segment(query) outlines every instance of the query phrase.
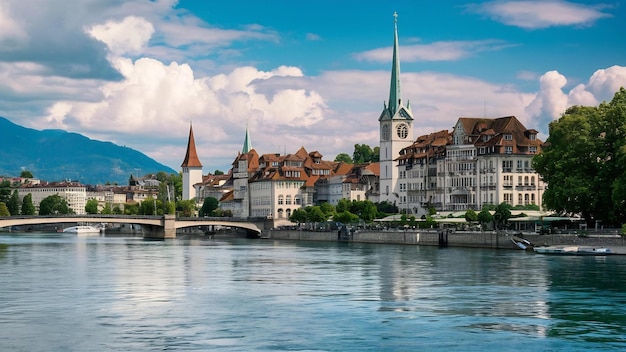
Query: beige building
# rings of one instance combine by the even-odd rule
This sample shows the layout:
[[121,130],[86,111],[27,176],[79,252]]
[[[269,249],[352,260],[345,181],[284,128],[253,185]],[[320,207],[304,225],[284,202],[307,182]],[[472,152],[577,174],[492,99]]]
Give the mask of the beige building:
[[86,196],[86,187],[76,182],[55,182],[53,183],[41,183],[33,185],[24,185],[18,189],[18,194],[21,200],[28,194],[31,194],[33,204],[38,214],[41,201],[49,196],[58,195],[66,200],[68,206],[75,214],[80,215],[85,214]]

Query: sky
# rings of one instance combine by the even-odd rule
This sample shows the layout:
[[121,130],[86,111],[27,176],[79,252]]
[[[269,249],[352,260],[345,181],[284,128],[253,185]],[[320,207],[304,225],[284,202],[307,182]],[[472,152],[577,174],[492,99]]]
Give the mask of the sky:
[[451,130],[459,117],[498,117],[514,115],[528,128],[536,129],[544,141],[548,135],[548,125],[572,105],[594,106],[611,99],[621,86],[626,86],[626,1],[503,1],[329,0],[305,1],[211,0],[0,0],[0,115],[17,124],[34,129],[61,129],[135,149],[178,171],[185,155],[190,123],[194,131],[197,150],[205,174],[216,170],[227,171],[243,145],[246,127],[257,153],[295,153],[300,147],[321,153],[326,161],[341,153],[352,155],[355,144],[379,145],[378,118],[389,95],[395,12],[397,12],[402,99],[409,102],[414,116],[414,137],[445,129]]

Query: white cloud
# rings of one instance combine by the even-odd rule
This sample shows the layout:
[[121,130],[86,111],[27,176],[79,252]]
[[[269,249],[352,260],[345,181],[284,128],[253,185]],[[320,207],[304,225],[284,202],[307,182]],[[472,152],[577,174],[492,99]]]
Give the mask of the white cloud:
[[599,19],[612,16],[609,14],[602,12],[600,7],[594,6],[590,6],[566,1],[554,0],[547,1],[533,0],[526,1],[496,1],[488,2],[478,5],[473,5],[468,8],[473,11],[485,14],[495,20],[508,25],[529,29],[545,28],[555,26],[589,25]]
[[609,68],[597,70],[590,78],[587,84],[578,84],[566,93],[563,90],[567,83],[566,77],[556,71],[550,71],[541,76],[540,81],[540,90],[536,95],[532,102],[526,107],[526,111],[534,123],[540,131],[547,132],[548,123],[561,116],[567,108],[574,105],[595,106],[604,101],[610,101],[613,97],[620,87],[626,87],[626,67],[620,66],[613,66]]
[[154,28],[152,24],[143,18],[134,16],[128,16],[120,22],[108,21],[103,24],[94,26],[86,29],[87,33],[106,44],[111,53],[116,56],[128,54],[135,55],[142,52],[154,32]]
[[[404,62],[427,61],[453,61],[458,60],[472,56],[479,52],[499,50],[513,45],[500,40],[482,40],[480,41],[440,41],[427,44],[401,45],[399,49],[402,61]],[[387,47],[370,50],[360,53],[354,55],[357,60],[367,61],[384,62],[390,61],[392,51],[393,47]]]

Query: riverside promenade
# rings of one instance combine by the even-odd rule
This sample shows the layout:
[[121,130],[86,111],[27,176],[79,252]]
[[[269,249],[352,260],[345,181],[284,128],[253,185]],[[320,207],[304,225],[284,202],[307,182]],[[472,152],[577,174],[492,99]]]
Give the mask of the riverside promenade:
[[535,246],[577,246],[609,248],[613,254],[626,255],[626,237],[615,234],[596,234],[592,232],[583,236],[574,234],[554,234],[542,235],[531,233],[497,233],[493,231],[478,232],[435,230],[397,230],[383,231],[361,230],[347,235],[341,235],[336,231],[317,231],[288,229],[280,230],[273,229],[262,233],[263,238],[278,240],[323,241],[333,241],[414,245],[484,248],[519,250],[518,246],[513,242],[513,238],[524,238]]

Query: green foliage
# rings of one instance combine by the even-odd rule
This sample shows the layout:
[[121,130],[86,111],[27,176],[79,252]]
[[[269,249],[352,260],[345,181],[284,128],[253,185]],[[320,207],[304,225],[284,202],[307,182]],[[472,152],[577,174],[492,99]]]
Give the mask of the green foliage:
[[325,215],[327,220],[328,219],[331,218],[335,213],[335,208],[332,204],[325,202],[320,205],[320,208]]
[[550,135],[542,152],[533,158],[533,167],[548,185],[543,196],[544,205],[548,208],[563,213],[579,213],[590,223],[600,220],[607,225],[618,225],[626,222],[626,90],[622,87],[610,103],[603,103],[596,107],[573,106],[569,108],[561,118],[550,123]]
[[179,212],[182,217],[190,217],[194,215],[196,208],[196,204],[194,200],[181,200],[177,202],[176,203],[176,211]]
[[203,204],[200,209],[199,212],[199,216],[201,217],[208,216],[212,216],[214,211],[219,208],[219,202],[216,198],[212,197],[208,197],[204,199]]
[[305,210],[303,209],[297,209],[293,211],[292,214],[289,219],[291,221],[299,224],[307,222],[306,221],[306,219],[307,215]]
[[214,175],[224,175],[224,172],[220,170],[216,169],[213,174]]
[[346,153],[340,153],[335,157],[334,161],[337,162],[342,162],[350,164],[354,163],[353,162],[352,158]]
[[337,213],[341,213],[343,212],[350,211],[351,203],[349,200],[343,198],[341,199],[340,199],[335,207]]
[[27,170],[22,170],[20,174],[20,178],[23,178],[30,179],[34,178],[32,173],[31,172]]
[[19,195],[17,190],[14,190],[9,200],[6,204],[9,211],[11,215],[19,215],[20,213],[20,203]]
[[358,221],[358,216],[348,211],[344,211],[334,215],[333,219],[336,221],[346,224],[353,223]]
[[358,164],[362,163],[375,162],[379,162],[379,147],[376,147],[373,149],[369,146],[365,144],[354,144],[354,150],[352,159],[354,163]]
[[0,202],[0,217],[7,217],[11,215],[7,207],[6,203],[2,202]]
[[528,210],[539,211],[540,209],[541,208],[537,205],[535,204],[529,204],[525,205],[519,204],[510,209],[517,210]]
[[309,206],[304,209],[306,213],[306,221],[309,222],[323,222],[327,220],[328,218],[320,208],[319,206]]
[[0,202],[5,203],[5,207],[8,202],[12,193],[10,181],[6,180],[5,180],[1,182],[0,183]]
[[481,229],[483,229],[484,230],[487,224],[493,221],[493,215],[491,214],[488,206],[485,206],[477,216],[477,219],[481,225]]
[[39,215],[71,214],[73,213],[69,207],[66,200],[57,194],[46,197],[40,202],[39,209]]
[[95,199],[88,199],[85,206],[85,212],[88,214],[97,214],[98,212],[98,201]]
[[35,215],[36,213],[36,209],[33,203],[32,198],[32,194],[28,193],[29,194],[26,194],[22,200],[21,209],[21,214],[24,215]]
[[377,203],[376,206],[378,212],[377,217],[380,218],[387,216],[389,214],[394,214],[398,213],[398,207],[395,205],[386,201],[382,201],[384,202]]
[[126,203],[124,206],[124,215],[138,215],[139,213],[139,204],[135,203]]
[[496,229],[503,229],[505,226],[508,220],[511,216],[511,205],[507,203],[503,202],[496,206],[495,212],[493,215],[493,219],[496,226]]
[[467,222],[473,222],[478,221],[478,214],[472,209],[468,209],[466,212],[464,217]]
[[626,224],[623,224],[621,228],[621,234],[622,236],[626,236]]

